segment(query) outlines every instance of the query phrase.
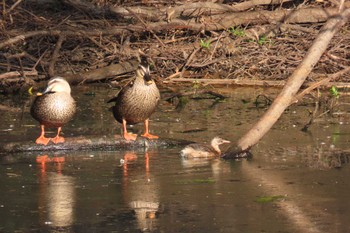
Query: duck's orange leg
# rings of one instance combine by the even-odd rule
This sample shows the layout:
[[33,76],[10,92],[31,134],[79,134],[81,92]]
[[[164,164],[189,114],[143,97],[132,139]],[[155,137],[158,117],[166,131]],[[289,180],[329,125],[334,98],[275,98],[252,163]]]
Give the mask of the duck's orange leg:
[[59,136],[59,135],[61,131],[61,127],[58,127],[57,134],[54,138],[50,139],[54,142],[53,143],[57,144],[58,143],[64,143],[65,140],[64,137]]
[[128,133],[127,131],[126,124],[127,124],[125,120],[123,119],[122,123],[123,127],[123,135],[124,139],[130,141],[128,140],[132,140],[135,141],[137,137],[137,135],[136,134]]
[[36,140],[36,144],[40,144],[47,145],[51,139],[50,138],[46,138],[45,135],[45,129],[44,131],[45,126],[43,125],[41,125],[41,134]]
[[158,136],[150,134],[149,131],[149,119],[146,119],[144,122],[144,134],[140,135],[149,139],[155,139],[159,138]]

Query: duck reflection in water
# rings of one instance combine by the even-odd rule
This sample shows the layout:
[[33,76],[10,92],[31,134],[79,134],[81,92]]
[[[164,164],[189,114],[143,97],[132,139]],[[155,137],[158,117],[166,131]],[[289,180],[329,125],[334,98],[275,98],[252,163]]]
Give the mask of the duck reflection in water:
[[53,229],[59,228],[60,229],[70,229],[74,221],[75,190],[75,181],[73,177],[65,175],[62,173],[65,160],[65,156],[56,156],[50,157],[47,155],[39,155],[36,160],[40,170],[38,176],[40,193],[38,203],[38,207],[41,225],[46,225]]
[[139,158],[135,152],[128,151],[124,155],[123,160],[121,160],[123,171],[123,196],[126,202],[134,211],[138,226],[141,231],[152,231],[156,230],[157,226],[157,215],[158,215],[160,206],[159,201],[159,192],[158,194],[159,185],[156,179],[151,175],[150,162],[150,158],[156,154],[151,154],[151,155],[147,152],[145,152],[144,157],[144,167],[145,168],[141,169],[137,166]]

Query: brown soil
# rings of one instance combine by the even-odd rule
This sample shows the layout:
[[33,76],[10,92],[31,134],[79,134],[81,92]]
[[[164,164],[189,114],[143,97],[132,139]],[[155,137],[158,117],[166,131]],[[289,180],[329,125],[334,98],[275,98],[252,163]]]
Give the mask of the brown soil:
[[[199,29],[196,25],[208,25],[220,15],[227,17],[232,14],[215,13],[213,8],[209,11],[201,7],[186,16],[185,11],[178,15],[170,10],[182,5],[172,2],[166,3],[158,1],[143,1],[139,2],[117,1],[48,1],[42,1],[6,1],[1,12],[3,19],[0,23],[1,32],[0,39],[0,73],[1,91],[6,92],[19,89],[11,89],[16,83],[26,83],[30,86],[34,85],[32,80],[39,81],[57,75],[65,76],[89,71],[132,60],[138,57],[140,53],[146,55],[151,63],[154,76],[159,77],[158,81],[167,80],[167,85],[173,84],[172,79],[181,78],[228,79],[251,81],[277,81],[287,79],[301,61],[325,21],[289,24],[285,21],[273,22],[258,21],[238,23],[232,27],[214,30],[210,26]],[[309,77],[308,81],[317,81],[350,65],[350,41],[349,24],[333,38],[328,50],[322,57]],[[297,4],[286,1],[286,3],[277,5],[260,5],[237,11],[241,13],[258,12],[267,12],[272,15],[279,11],[317,8],[324,9],[335,7],[326,1],[309,2]],[[101,77],[103,81],[121,81],[132,73],[130,71],[117,75]],[[241,6],[244,1],[222,1],[213,6]],[[349,73],[335,80],[346,82],[349,78]],[[179,25],[177,20],[187,21],[189,26]],[[145,9],[150,11],[146,14],[141,11]],[[127,10],[121,13],[116,10]],[[17,79],[24,76],[28,79]]]

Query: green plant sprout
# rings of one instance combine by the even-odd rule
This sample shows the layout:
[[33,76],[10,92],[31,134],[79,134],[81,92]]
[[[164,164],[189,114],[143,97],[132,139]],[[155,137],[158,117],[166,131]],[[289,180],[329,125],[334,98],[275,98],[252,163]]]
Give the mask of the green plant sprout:
[[193,84],[192,88],[193,86],[193,89],[198,89],[202,86],[201,85],[199,81],[193,81],[192,85]]
[[235,28],[234,26],[230,28],[229,31],[229,32],[235,36],[240,37],[241,37],[245,36],[245,32],[244,29],[240,28],[242,27],[237,27]]
[[266,35],[261,35],[263,36],[259,37],[258,44],[261,45],[265,44],[268,40],[267,39]]
[[209,49],[211,44],[211,41],[210,40],[206,41],[205,41],[202,39],[200,39],[200,46],[203,48]]
[[340,94],[337,88],[338,87],[332,86],[330,89],[330,94],[334,97],[338,99],[340,96]]

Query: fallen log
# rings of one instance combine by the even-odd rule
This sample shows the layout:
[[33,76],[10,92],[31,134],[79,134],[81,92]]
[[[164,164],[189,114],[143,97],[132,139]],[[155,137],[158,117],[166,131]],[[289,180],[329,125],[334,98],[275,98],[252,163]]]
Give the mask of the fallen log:
[[[106,16],[123,18],[129,20],[135,16],[134,13],[136,13],[145,20],[153,22],[158,22],[162,21],[168,23],[178,20],[182,18],[191,19],[185,20],[184,25],[188,24],[191,20],[193,24],[191,28],[201,31],[196,27],[203,27],[198,23],[198,18],[205,16],[210,16],[210,21],[214,21],[218,24],[213,28],[209,28],[206,30],[216,30],[216,28],[221,28],[222,24],[229,24],[224,29],[244,23],[250,24],[258,18],[261,20],[267,20],[276,22],[283,18],[287,18],[291,17],[293,19],[287,19],[288,23],[306,23],[325,21],[329,17],[333,15],[338,11],[338,7],[308,7],[302,8],[300,7],[293,11],[289,9],[278,9],[274,11],[264,11],[258,10],[256,11],[244,12],[255,7],[263,5],[282,5],[283,3],[292,2],[291,0],[254,0],[242,2],[235,5],[224,4],[209,2],[191,2],[173,7],[165,6],[151,7],[143,6],[131,6],[127,7],[119,6],[110,6],[98,7],[90,2],[82,0],[63,0],[62,2],[67,5],[75,8],[88,14],[98,16]],[[348,8],[350,5],[348,2],[343,4]],[[232,18],[228,22],[225,17]]]
[[[203,78],[199,79],[193,78],[175,78],[173,79],[164,80],[163,82],[164,84],[189,83],[192,85],[194,83],[199,83],[205,85],[223,85],[242,86],[247,87],[251,86],[256,87],[275,87],[279,88],[284,87],[287,81],[283,80],[279,81],[275,80],[268,80],[234,79],[207,79]],[[326,82],[322,82],[320,86],[322,85],[323,87],[328,88],[335,86],[338,88],[349,88],[350,84],[347,82],[333,82],[330,81]],[[311,87],[315,85],[319,82],[307,82],[302,85],[302,87]]]
[[160,138],[156,140],[149,140],[142,137],[138,137],[136,141],[127,141],[120,136],[109,137],[105,136],[99,137],[93,137],[89,138],[83,137],[76,137],[66,138],[65,143],[57,144],[49,143],[47,146],[35,144],[33,141],[17,142],[12,142],[0,145],[0,154],[4,154],[26,152],[37,152],[60,151],[86,151],[90,150],[111,151],[125,150],[136,149],[159,148],[168,148],[182,146],[192,143],[192,141],[178,139]]
[[[112,64],[108,66],[88,71],[75,74],[62,75],[71,85],[75,85],[86,82],[95,82],[107,79],[115,76],[122,75],[127,73],[132,72],[138,67],[139,61],[135,59],[116,64]],[[23,79],[19,72],[11,72],[0,75],[0,83],[4,86],[1,81],[8,83],[8,86],[17,86],[17,89],[21,88],[22,84],[18,82],[25,80],[28,80],[29,84],[23,89],[27,89],[31,86],[35,86],[35,83],[30,79]],[[35,80],[40,81],[36,77]],[[14,76],[13,79],[11,76]],[[12,78],[6,78],[10,77]]]
[[106,16],[111,17],[120,17],[130,19],[134,15],[128,10],[130,10],[138,14],[146,20],[153,21],[159,21],[165,18],[169,21],[174,18],[178,18],[182,16],[187,17],[195,17],[200,14],[209,15],[238,12],[248,10],[255,7],[263,5],[280,5],[286,2],[290,2],[293,0],[252,0],[234,5],[216,3],[212,2],[191,2],[183,4],[181,3],[175,6],[170,7],[166,5],[164,6],[159,5],[156,7],[150,7],[139,5],[131,6],[127,7],[111,5],[106,4],[105,6],[97,6],[91,2],[83,0],[62,0],[63,3],[69,6],[96,17]]
[[73,74],[65,76],[66,80],[71,84],[78,84],[84,82],[91,82],[103,80],[114,76],[120,75],[134,71],[137,67],[139,63],[139,61],[135,59],[133,60],[127,61],[120,63],[111,65],[97,69],[81,73],[75,74]]
[[[232,12],[214,15],[204,15],[200,21],[197,16],[193,17],[193,10],[188,13],[188,19],[176,18],[166,21],[160,18],[151,22],[147,22],[146,30],[154,33],[158,33],[165,30],[184,29],[196,32],[204,30],[209,31],[226,30],[230,28],[243,25],[268,24],[277,22],[291,24],[317,23],[325,21],[338,13],[338,8],[332,7],[327,8],[317,7],[311,7],[292,10],[286,9],[275,10],[275,11],[260,10],[248,12],[238,12],[233,14]],[[114,26],[106,28],[95,28],[71,30],[69,29],[64,30],[52,29],[31,31],[18,35],[17,31],[9,31],[9,34],[14,36],[3,41],[0,41],[0,49],[13,46],[18,43],[25,41],[33,37],[48,36],[54,37],[77,38],[96,37],[111,35],[130,35],[134,33],[145,33],[145,25],[133,25]],[[157,8],[151,8],[155,15],[163,15]],[[130,7],[129,10],[138,13],[138,10]],[[350,7],[350,3],[346,3],[345,6]],[[85,11],[90,12],[91,6]],[[181,17],[185,16],[181,10]]]
[[35,70],[31,71],[25,71],[22,73],[19,71],[13,71],[5,73],[0,74],[0,79],[5,79],[21,77],[26,76],[38,76],[38,72]]

